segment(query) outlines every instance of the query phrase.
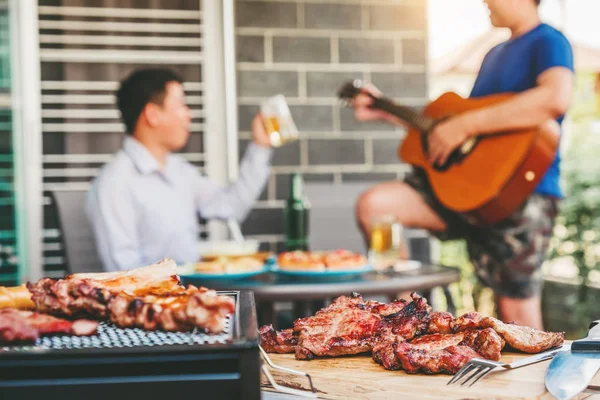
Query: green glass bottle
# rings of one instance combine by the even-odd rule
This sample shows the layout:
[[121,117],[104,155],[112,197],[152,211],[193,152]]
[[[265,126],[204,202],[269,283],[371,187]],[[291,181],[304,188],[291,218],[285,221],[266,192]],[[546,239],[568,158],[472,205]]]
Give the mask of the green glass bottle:
[[309,251],[309,222],[310,204],[304,195],[303,186],[303,181],[302,177],[299,173],[295,173],[291,176],[290,189],[290,194],[284,210],[284,220],[285,246],[287,251],[300,250]]

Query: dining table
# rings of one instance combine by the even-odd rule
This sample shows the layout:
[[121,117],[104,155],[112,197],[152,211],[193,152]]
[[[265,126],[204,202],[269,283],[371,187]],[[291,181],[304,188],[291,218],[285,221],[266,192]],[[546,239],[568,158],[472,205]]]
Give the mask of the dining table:
[[433,288],[441,287],[446,297],[447,311],[455,313],[454,303],[450,294],[449,285],[459,281],[461,277],[460,270],[455,267],[433,264],[421,264],[418,268],[397,269],[391,268],[372,270],[361,274],[342,276],[313,275],[305,276],[299,274],[289,275],[275,271],[270,271],[245,279],[216,279],[204,280],[188,275],[182,276],[184,283],[207,286],[217,290],[248,290],[253,292],[257,304],[259,325],[272,324],[277,328],[276,313],[275,306],[277,302],[292,302],[294,306],[294,318],[300,317],[307,313],[306,308],[312,304],[323,304],[336,297],[355,293],[365,296],[383,296],[389,301],[395,300],[400,293],[417,292],[428,299]]

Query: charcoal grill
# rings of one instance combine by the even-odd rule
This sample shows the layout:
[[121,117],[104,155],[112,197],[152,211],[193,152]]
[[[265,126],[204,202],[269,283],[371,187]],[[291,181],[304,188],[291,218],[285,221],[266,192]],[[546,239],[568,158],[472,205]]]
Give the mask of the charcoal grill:
[[228,319],[224,333],[212,335],[199,330],[184,332],[145,331],[141,329],[119,328],[109,323],[101,323],[96,335],[88,337],[62,336],[40,338],[35,344],[27,346],[0,347],[0,399],[82,399],[86,400],[147,399],[179,399],[187,397],[206,399],[260,399],[260,358],[258,349],[259,341],[254,300],[252,292],[227,291],[218,294],[232,296],[236,302],[236,312]]

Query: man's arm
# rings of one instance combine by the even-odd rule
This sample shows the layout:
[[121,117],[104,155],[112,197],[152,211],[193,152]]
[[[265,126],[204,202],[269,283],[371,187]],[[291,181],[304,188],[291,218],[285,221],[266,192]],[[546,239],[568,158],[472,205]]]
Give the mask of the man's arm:
[[270,170],[270,161],[273,151],[270,146],[269,136],[265,129],[261,115],[256,115],[252,122],[252,134],[253,140],[248,147],[239,168],[239,178],[235,183],[223,188],[202,175],[194,168],[192,172],[192,179],[198,212],[203,217],[207,219],[215,218],[222,219],[234,218],[239,221],[243,220],[262,191],[268,179]]
[[462,113],[437,125],[429,136],[429,161],[433,164],[443,165],[454,149],[470,137],[537,126],[557,118],[566,112],[570,103],[573,84],[573,72],[566,67],[558,66],[547,69],[539,75],[537,81],[538,85],[511,98],[506,101],[487,107]]
[[504,102],[480,109],[467,112],[462,115],[466,124],[471,126],[467,129],[469,135],[480,135],[491,134],[504,131],[521,129],[539,125],[551,119],[556,119],[567,112],[570,103],[573,86],[573,72],[566,67],[553,67],[543,72],[537,79],[538,86],[523,92]]
[[93,185],[88,194],[87,203],[87,213],[93,227],[98,253],[103,263],[105,270],[110,271],[124,270],[142,266],[142,260],[136,227],[136,211],[131,194],[126,188],[109,187],[100,180]]
[[270,161],[272,150],[250,142],[239,168],[239,177],[236,182],[226,187],[222,187],[203,176],[194,168],[192,180],[194,187],[198,212],[204,219],[225,219],[234,218],[239,221],[243,220],[262,191],[269,177]]

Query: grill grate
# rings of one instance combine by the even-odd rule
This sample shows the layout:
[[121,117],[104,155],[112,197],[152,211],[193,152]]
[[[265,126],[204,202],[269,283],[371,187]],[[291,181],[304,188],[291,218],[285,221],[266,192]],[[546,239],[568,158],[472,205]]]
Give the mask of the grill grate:
[[111,323],[101,322],[95,335],[91,336],[56,336],[39,338],[34,345],[1,347],[0,352],[27,352],[37,349],[51,349],[55,350],[70,349],[128,348],[134,347],[147,346],[192,345],[219,344],[227,344],[231,339],[231,317],[226,320],[224,332],[217,334],[208,334],[198,329],[188,332],[147,331],[139,328],[120,328]]

